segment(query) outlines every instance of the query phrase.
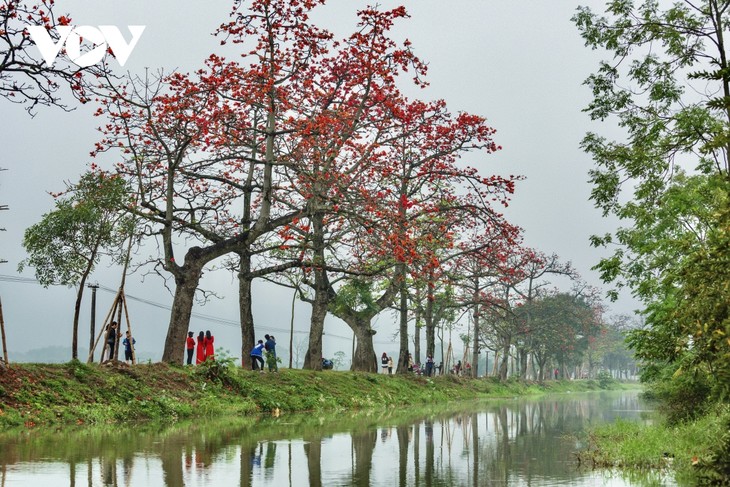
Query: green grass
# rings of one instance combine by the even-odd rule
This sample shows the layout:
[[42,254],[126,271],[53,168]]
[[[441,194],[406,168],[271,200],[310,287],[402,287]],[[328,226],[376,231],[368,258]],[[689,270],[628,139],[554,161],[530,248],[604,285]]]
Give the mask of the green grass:
[[641,423],[618,420],[613,423],[603,424],[590,432],[588,448],[580,454],[581,462],[599,468],[608,468],[617,467],[622,469],[653,470],[670,468],[676,472],[678,481],[686,480],[690,484],[694,483],[699,470],[713,462],[713,458],[730,421],[730,408],[720,406],[713,412],[696,420],[671,425],[657,415],[651,422]]
[[245,370],[222,361],[209,367],[175,367],[160,363],[113,367],[83,364],[75,360],[65,364],[14,364],[0,373],[0,430],[20,426],[35,427],[63,424],[113,424],[136,421],[151,421],[173,422],[185,419],[231,415],[244,415],[274,411],[286,412],[356,410],[418,404],[436,404],[474,399],[598,390],[600,385],[592,381],[550,381],[544,385],[514,381],[500,382],[494,379],[467,379],[450,375],[428,378],[409,375],[385,375],[344,371],[312,371],[282,368],[278,373],[261,373]]

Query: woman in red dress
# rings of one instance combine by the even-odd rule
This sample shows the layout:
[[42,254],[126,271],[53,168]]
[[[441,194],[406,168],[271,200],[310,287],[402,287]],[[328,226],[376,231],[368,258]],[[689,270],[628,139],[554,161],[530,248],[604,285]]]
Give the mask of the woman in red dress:
[[214,360],[214,338],[209,330],[205,333],[205,360]]
[[197,342],[196,364],[200,364],[205,361],[206,357],[205,336],[203,331],[200,331]]

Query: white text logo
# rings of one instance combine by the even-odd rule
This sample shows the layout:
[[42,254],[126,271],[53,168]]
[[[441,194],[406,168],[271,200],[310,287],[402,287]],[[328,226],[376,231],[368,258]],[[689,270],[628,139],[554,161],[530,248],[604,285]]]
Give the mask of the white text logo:
[[[116,26],[104,25],[96,27],[90,26],[56,26],[59,37],[58,42],[54,42],[46,28],[42,26],[30,26],[26,26],[47,65],[52,66],[61,50],[65,46],[68,57],[76,64],[81,67],[86,67],[96,64],[102,60],[107,51],[107,47],[111,48],[115,57],[121,66],[125,64],[146,26],[127,26],[132,36],[130,43],[126,42],[120,31]],[[82,53],[81,49],[82,41],[88,41],[94,45],[92,50]]]

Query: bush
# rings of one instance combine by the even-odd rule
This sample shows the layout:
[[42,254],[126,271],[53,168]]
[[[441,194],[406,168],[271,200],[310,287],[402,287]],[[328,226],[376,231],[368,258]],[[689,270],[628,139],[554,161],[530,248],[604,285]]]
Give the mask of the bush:
[[278,364],[281,363],[281,359],[275,356],[275,353],[271,351],[265,351],[265,361],[269,371],[278,370]]
[[712,385],[707,375],[696,373],[685,373],[677,364],[668,364],[657,375],[657,379],[648,385],[646,397],[660,402],[659,409],[667,416],[667,420],[671,423],[676,423],[697,418],[705,414],[710,404],[710,398],[712,390]]
[[215,382],[225,385],[234,385],[235,381],[236,358],[230,356],[227,350],[218,349],[216,353],[216,358],[213,360],[206,360],[200,364],[195,369],[195,375],[204,380]]
[[598,384],[601,389],[610,389],[615,385],[616,381],[613,377],[608,371],[602,370],[597,375]]
[[724,428],[725,432],[707,460],[700,461],[697,465],[700,478],[705,485],[727,485],[728,479],[730,479],[730,410],[726,406],[726,411],[724,415]]

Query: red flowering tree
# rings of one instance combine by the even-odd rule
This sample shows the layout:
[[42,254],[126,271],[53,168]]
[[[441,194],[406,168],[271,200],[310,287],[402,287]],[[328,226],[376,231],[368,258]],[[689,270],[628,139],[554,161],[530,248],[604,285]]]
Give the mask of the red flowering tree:
[[400,346],[399,368],[407,367],[408,349],[408,278],[418,287],[421,280],[425,283],[425,304],[422,308],[426,326],[427,353],[433,355],[435,348],[435,330],[438,320],[434,319],[434,291],[443,274],[442,263],[454,257],[453,247],[458,234],[476,221],[483,221],[497,228],[508,226],[495,208],[506,203],[514,188],[514,177],[485,176],[477,169],[463,165],[462,160],[469,154],[473,159],[500,149],[493,140],[494,131],[482,117],[464,113],[454,115],[448,111],[443,101],[427,103],[416,100],[404,103],[399,112],[389,140],[383,144],[387,151],[382,158],[382,163],[373,167],[373,185],[365,211],[384,244],[379,242],[372,247],[374,254],[392,260],[394,267],[393,278],[398,282],[400,324],[399,328]]
[[[133,83],[103,101],[113,120],[105,128],[107,136],[98,146],[99,151],[119,146],[125,154],[117,169],[134,181],[138,191],[138,204],[134,211],[154,224],[151,234],[160,236],[163,256],[158,265],[175,278],[175,294],[163,359],[170,362],[182,361],[181,344],[186,334],[194,298],[204,267],[215,259],[231,253],[239,254],[240,260],[243,355],[253,346],[253,329],[250,308],[250,282],[255,276],[249,260],[266,245],[264,237],[278,227],[292,223],[302,212],[301,207],[293,208],[278,192],[287,179],[288,146],[302,136],[295,114],[304,102],[297,84],[309,64],[321,56],[329,35],[306,23],[306,11],[319,2],[257,1],[242,13],[238,3],[234,6],[233,21],[220,28],[227,41],[245,48],[242,62],[230,62],[217,55],[210,56],[205,67],[192,76],[177,74],[162,79],[156,90]],[[189,245],[182,259],[175,259],[182,243]]]
[[[497,177],[482,177],[475,169],[459,167],[457,160],[469,151],[488,153],[497,148],[491,138],[494,131],[486,125],[483,118],[462,114],[451,116],[442,101],[429,104],[418,101],[393,105],[394,115],[389,128],[380,132],[380,142],[377,153],[359,174],[359,184],[350,187],[348,201],[358,210],[351,220],[354,224],[350,243],[356,265],[363,272],[382,269],[375,278],[384,291],[378,299],[366,295],[368,305],[359,310],[353,309],[337,300],[333,312],[349,324],[358,339],[353,366],[361,370],[377,370],[376,358],[372,345],[373,331],[370,324],[372,318],[391,304],[396,295],[400,294],[400,355],[398,363],[401,370],[406,364],[408,353],[408,276],[427,280],[430,290],[442,273],[440,256],[453,246],[455,225],[467,215],[478,216],[498,226],[505,223],[485,199],[504,201],[513,188],[513,180]],[[427,297],[425,310],[428,352],[433,354],[435,345],[435,323],[433,309],[433,293],[429,292]],[[473,193],[459,196],[468,187]],[[329,291],[336,298],[336,290]]]
[[69,88],[70,94],[82,103],[88,102],[91,85],[88,80],[95,80],[97,76],[110,75],[104,64],[87,67],[81,67],[72,63],[62,52],[51,67],[44,61],[29,35],[27,25],[45,26],[54,44],[58,42],[59,37],[55,27],[69,25],[73,22],[68,14],[58,14],[54,0],[39,0],[35,3],[22,0],[4,0],[0,5],[0,96],[11,102],[25,104],[28,112],[32,115],[38,106],[56,106],[66,110],[72,109],[63,99],[63,87]]
[[519,245],[521,237],[521,229],[505,223],[471,219],[469,228],[465,228],[448,262],[448,274],[455,287],[459,305],[472,317],[472,332],[471,343],[473,343],[471,371],[475,377],[478,373],[478,356],[480,347],[487,342],[484,331],[490,328],[483,322],[490,316],[499,315],[508,304],[507,300],[502,292],[504,284],[522,275],[519,266],[521,250]]

